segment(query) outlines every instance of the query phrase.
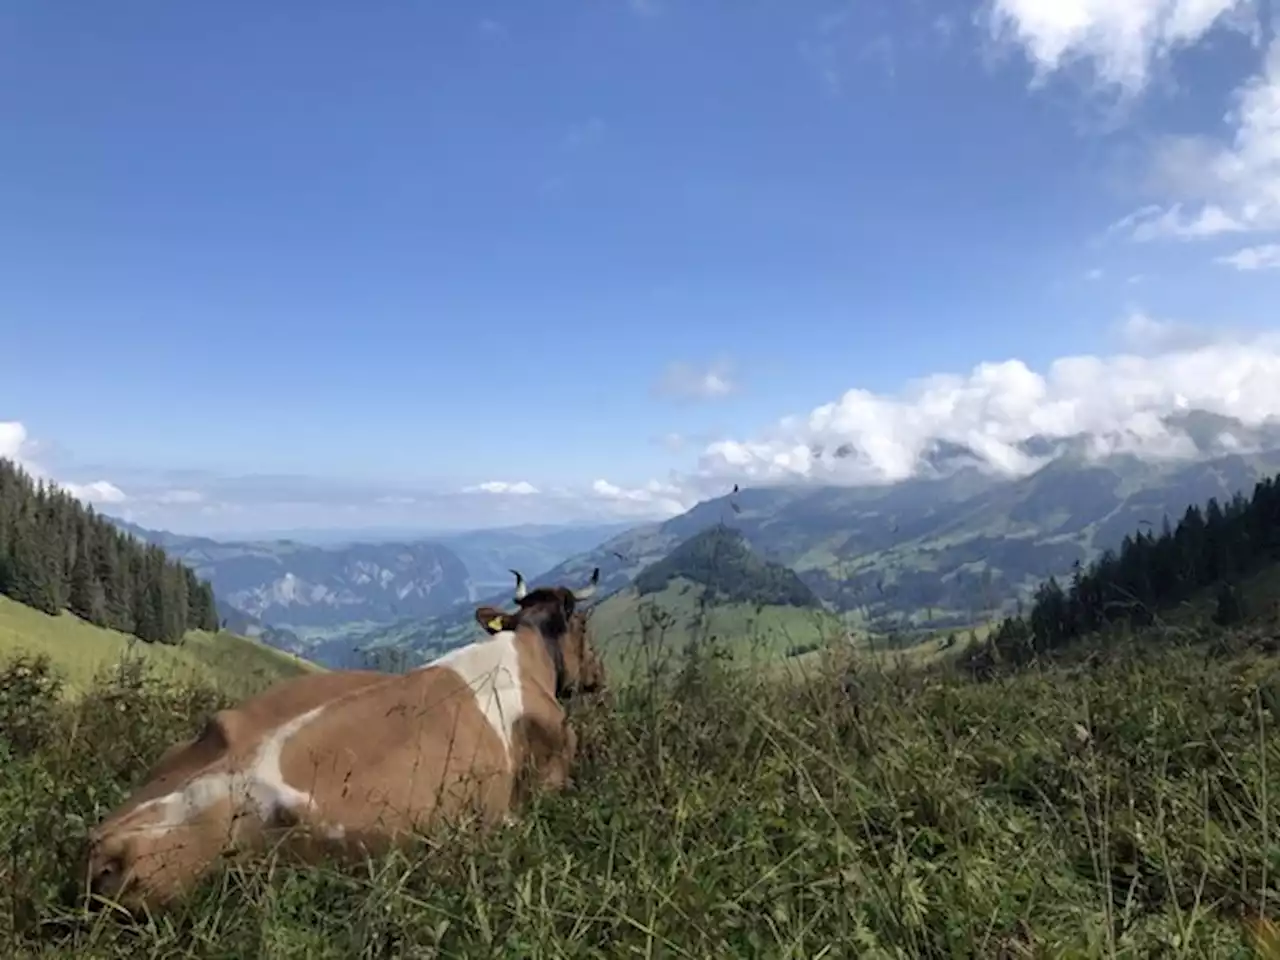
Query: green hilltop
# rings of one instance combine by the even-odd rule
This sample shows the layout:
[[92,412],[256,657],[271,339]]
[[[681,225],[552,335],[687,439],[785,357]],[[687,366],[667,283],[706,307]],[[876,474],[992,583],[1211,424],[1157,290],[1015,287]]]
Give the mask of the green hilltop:
[[632,584],[606,597],[591,612],[592,631],[611,669],[626,671],[702,643],[743,661],[768,660],[808,653],[843,635],[842,625],[789,567],[759,557],[739,531],[719,523],[681,542],[667,556],[641,571]]
[[664,558],[645,569],[634,580],[635,591],[641,596],[656,594],[667,588],[674,579],[681,578],[703,586],[708,603],[750,603],[762,606],[782,606],[817,609],[823,605],[814,592],[789,567],[760,558],[752,549],[741,532],[718,523],[682,542]]

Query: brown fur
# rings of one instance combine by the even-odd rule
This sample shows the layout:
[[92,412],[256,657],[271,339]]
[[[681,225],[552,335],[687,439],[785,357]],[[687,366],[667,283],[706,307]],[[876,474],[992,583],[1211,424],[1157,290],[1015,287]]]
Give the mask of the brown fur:
[[[261,850],[275,840],[284,840],[283,848],[308,860],[324,854],[361,855],[383,851],[440,819],[475,813],[483,826],[498,823],[536,787],[557,789],[567,784],[578,740],[557,697],[557,651],[562,664],[561,695],[602,686],[605,676],[586,636],[586,619],[575,607],[573,590],[551,587],[522,597],[517,614],[487,611],[515,634],[513,643],[521,677],[522,713],[512,731],[510,755],[486,717],[484,705],[462,676],[446,665],[432,665],[401,676],[357,670],[296,677],[213,717],[198,737],[167,750],[140,788],[93,832],[86,870],[91,889],[130,908],[162,904],[185,891],[224,854]],[[274,732],[318,707],[321,712],[284,741],[279,756],[281,789],[303,795],[287,794],[265,819],[238,795],[207,794],[212,799],[196,815],[164,820],[165,808],[141,808],[148,801],[168,797],[194,782],[211,783],[252,768],[257,754]],[[166,829],[144,829],[164,821]]]
[[140,804],[152,796],[164,795],[184,772],[201,768],[229,749],[247,731],[275,728],[289,719],[335,697],[370,684],[388,679],[393,675],[372,671],[351,670],[306,674],[285,680],[233,708],[217,712],[196,738],[170,746],[148,773],[144,782],[147,786],[130,799]]

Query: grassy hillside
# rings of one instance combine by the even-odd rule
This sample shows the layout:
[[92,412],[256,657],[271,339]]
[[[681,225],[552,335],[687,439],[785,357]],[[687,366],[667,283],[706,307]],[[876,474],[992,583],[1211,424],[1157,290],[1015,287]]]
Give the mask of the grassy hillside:
[[[1243,616],[1246,622],[1254,628],[1275,626],[1280,631],[1280,564],[1274,564],[1239,580],[1237,584],[1244,609]],[[1210,628],[1216,606],[1216,593],[1211,589],[1201,591],[1189,600],[1160,612],[1160,623],[1167,629],[1193,632]]]
[[176,681],[196,680],[234,696],[242,695],[282,678],[318,668],[298,658],[233,634],[190,632],[181,645],[143,644],[133,637],[94,626],[64,612],[56,618],[0,596],[0,665],[20,654],[46,655],[67,681],[67,693],[82,694],[98,672],[112,667],[128,656],[140,658],[156,674]]
[[659,592],[641,596],[634,588],[621,591],[605,599],[590,613],[593,635],[611,671],[628,670],[653,657],[679,654],[693,641],[709,642],[732,653],[736,659],[749,663],[779,659],[816,648],[844,634],[839,619],[821,609],[747,603],[727,603],[703,604],[704,586],[678,577]]
[[110,688],[59,711],[0,673],[0,698],[27,695],[28,739],[0,767],[0,836],[12,838],[0,865],[0,957],[216,957],[549,956],[786,957],[1249,957],[1251,919],[1280,917],[1274,838],[1280,835],[1280,734],[1271,716],[1280,709],[1280,660],[1253,652],[1229,656],[1175,646],[1158,635],[1145,646],[1110,650],[1105,666],[1057,666],[976,684],[952,671],[888,672],[833,657],[818,658],[808,680],[787,685],[706,662],[673,684],[618,690],[612,702],[575,709],[583,751],[572,790],[539,800],[517,825],[484,838],[463,832],[440,836],[437,844],[354,868],[238,865],[206,885],[173,917],[134,923],[83,920],[64,901],[83,831],[169,743],[193,732],[218,698],[156,688],[134,693],[123,715]]

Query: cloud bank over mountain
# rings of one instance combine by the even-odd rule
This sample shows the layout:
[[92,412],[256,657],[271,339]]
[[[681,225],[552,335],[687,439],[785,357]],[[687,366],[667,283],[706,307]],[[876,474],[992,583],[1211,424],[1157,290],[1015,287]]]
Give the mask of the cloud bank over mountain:
[[[984,362],[965,374],[941,373],[919,379],[892,396],[855,388],[805,415],[786,418],[756,439],[723,439],[708,446],[700,458],[698,474],[706,481],[780,482],[813,480],[844,484],[891,483],[937,472],[939,457],[963,451],[967,460],[989,471],[1016,477],[1040,468],[1055,454],[1038,441],[1079,439],[1086,456],[1128,452],[1144,457],[1194,457],[1199,449],[1174,416],[1194,409],[1219,414],[1255,428],[1280,415],[1280,334],[1220,335],[1135,314],[1121,328],[1132,348],[1110,356],[1085,355],[1060,358],[1038,372],[1019,359]],[[1223,437],[1223,447],[1247,446],[1246,437]]]
[[[124,517],[173,529],[243,529],[294,525],[425,524],[448,527],[616,518],[648,519],[678,514],[703,498],[725,494],[734,485],[799,483],[882,484],[935,475],[965,464],[1006,476],[1025,475],[1068,450],[1085,457],[1127,452],[1146,458],[1189,458],[1280,442],[1280,333],[1215,332],[1134,313],[1118,329],[1126,348],[1113,354],[1062,357],[1038,371],[1020,359],[990,360],[965,373],[938,373],[910,382],[894,394],[879,394],[856,386],[805,414],[785,417],[751,437],[724,437],[706,445],[691,463],[665,477],[629,483],[602,476],[583,482],[536,486],[518,476],[488,479],[459,489],[411,486],[395,481],[360,483],[304,477],[167,476],[161,464],[153,475],[96,477],[68,468],[54,478],[77,496]],[[0,422],[0,455],[18,459],[39,476],[52,476],[34,460],[35,447],[20,421]]]

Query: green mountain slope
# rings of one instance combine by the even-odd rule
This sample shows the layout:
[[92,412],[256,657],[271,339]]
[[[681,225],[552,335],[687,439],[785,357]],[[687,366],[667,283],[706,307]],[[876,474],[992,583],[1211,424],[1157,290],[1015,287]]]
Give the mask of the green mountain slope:
[[14,461],[0,456],[0,595],[51,615],[66,610],[95,625],[130,634],[147,643],[175,642],[190,630],[217,630],[216,600],[210,584],[155,545],[139,542],[58,485],[36,478]]
[[246,696],[278,680],[319,669],[312,664],[249,639],[226,633],[191,632],[178,645],[146,644],[126,634],[97,627],[65,612],[55,617],[0,596],[0,662],[18,655],[47,655],[55,667],[66,677],[70,694],[86,690],[97,671],[110,668],[127,656],[139,658],[157,673],[177,679],[191,679],[210,684],[234,697]]
[[706,602],[706,585],[675,576],[661,590],[643,595],[630,587],[609,596],[591,611],[591,624],[594,637],[610,671],[630,674],[652,663],[683,652],[690,643],[706,643],[725,650],[742,662],[761,662],[805,654],[845,634],[839,619],[820,607],[812,607],[732,601]]
[[1213,596],[1211,621],[1221,627],[1235,627],[1250,618],[1249,607],[1263,605],[1262,615],[1270,622],[1269,636],[1274,640],[1278,609],[1273,596],[1259,595],[1258,578],[1266,585],[1275,582],[1273,569],[1280,560],[1280,478],[1269,477],[1222,503],[1216,498],[1186,508],[1176,523],[1163,524],[1159,532],[1143,528],[1124,538],[1121,547],[1074,571],[1069,581],[1051,577],[1038,587],[1030,609],[1002,621],[982,655],[994,653],[1003,661],[1018,662],[1060,650],[1102,633],[1121,635],[1155,625],[1204,623],[1208,596]]

